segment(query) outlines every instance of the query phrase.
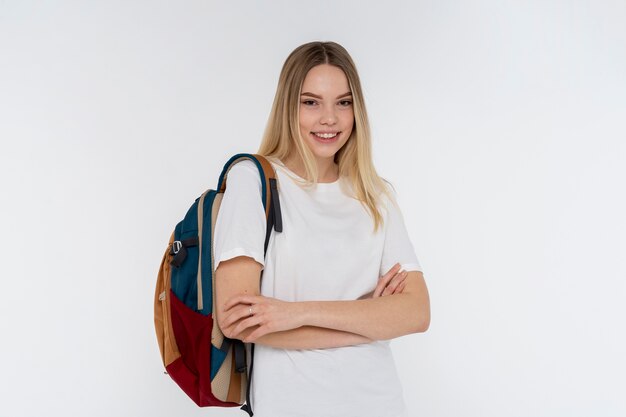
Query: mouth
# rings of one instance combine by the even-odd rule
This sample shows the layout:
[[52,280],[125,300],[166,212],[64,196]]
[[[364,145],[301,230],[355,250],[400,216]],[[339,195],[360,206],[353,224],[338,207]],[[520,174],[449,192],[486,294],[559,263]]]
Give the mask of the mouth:
[[341,133],[342,132],[329,132],[325,133],[321,132],[310,132],[310,135],[317,141],[323,143],[332,143],[336,141],[339,137]]

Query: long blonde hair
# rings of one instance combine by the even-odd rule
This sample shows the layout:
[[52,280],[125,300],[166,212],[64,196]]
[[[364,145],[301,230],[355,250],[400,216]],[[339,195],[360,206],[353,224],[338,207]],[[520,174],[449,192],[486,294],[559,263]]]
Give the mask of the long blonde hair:
[[345,48],[334,42],[310,42],[297,47],[287,58],[281,71],[275,97],[262,140],[257,154],[283,161],[291,157],[294,153],[302,160],[305,170],[306,185],[314,184],[318,175],[318,168],[315,158],[300,133],[299,122],[300,95],[304,80],[310,69],[318,65],[327,64],[340,68],[346,75],[353,98],[354,126],[350,136],[346,143],[334,156],[339,168],[339,176],[347,178],[354,192],[354,198],[360,201],[369,212],[373,220],[375,233],[383,223],[380,207],[382,194],[386,194],[395,205],[395,199],[387,187],[388,182],[377,174],[372,159],[370,128],[360,81],[355,65]]

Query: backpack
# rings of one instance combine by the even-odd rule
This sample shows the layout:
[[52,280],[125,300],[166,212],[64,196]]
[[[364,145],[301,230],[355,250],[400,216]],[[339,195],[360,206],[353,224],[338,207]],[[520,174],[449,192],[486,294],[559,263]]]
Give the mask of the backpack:
[[259,154],[235,154],[225,165],[220,176],[216,190],[209,189],[196,199],[187,212],[183,220],[178,223],[171,235],[159,269],[154,302],[154,320],[159,347],[166,372],[199,407],[209,406],[232,407],[239,406],[251,416],[250,395],[254,345],[250,346],[250,367],[247,371],[246,348],[242,341],[225,337],[217,324],[212,240],[217,214],[226,188],[228,171],[235,164],[246,159],[252,160],[257,166],[261,178],[262,190],[262,200],[266,215],[267,225],[264,249],[266,253],[272,227],[278,232],[283,231],[275,171],[269,162]]

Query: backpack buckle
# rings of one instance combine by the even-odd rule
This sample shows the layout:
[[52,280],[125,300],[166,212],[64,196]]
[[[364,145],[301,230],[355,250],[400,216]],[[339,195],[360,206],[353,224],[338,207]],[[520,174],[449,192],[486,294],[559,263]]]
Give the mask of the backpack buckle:
[[181,241],[174,241],[172,244],[171,253],[174,254],[174,255],[178,253],[182,247],[183,246]]

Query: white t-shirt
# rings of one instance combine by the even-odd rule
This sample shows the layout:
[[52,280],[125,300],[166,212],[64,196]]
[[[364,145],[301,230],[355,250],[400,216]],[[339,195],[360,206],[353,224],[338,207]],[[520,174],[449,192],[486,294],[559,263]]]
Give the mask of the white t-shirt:
[[[385,226],[373,234],[373,221],[363,204],[343,193],[339,180],[332,183],[318,183],[313,191],[302,188],[296,181],[303,180],[276,159],[269,159],[276,170],[282,216],[283,232],[272,231],[265,259],[263,255],[266,223],[261,197],[261,180],[256,165],[250,160],[241,161],[231,168],[214,232],[214,264],[242,255],[251,257],[263,266],[261,295],[288,301],[354,300],[374,289],[379,278],[398,261],[406,271],[422,271],[399,209],[388,201],[383,212]],[[388,341],[377,341],[368,344],[328,349],[293,350],[279,349],[257,344],[255,350],[251,397],[251,405],[256,417],[401,417],[406,411],[401,387]]]

